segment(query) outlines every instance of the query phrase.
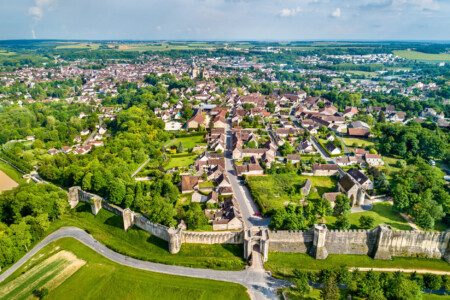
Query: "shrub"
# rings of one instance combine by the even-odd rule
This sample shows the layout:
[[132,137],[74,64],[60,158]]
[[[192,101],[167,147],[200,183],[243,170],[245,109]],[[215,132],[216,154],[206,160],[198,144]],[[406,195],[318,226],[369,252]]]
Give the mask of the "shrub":
[[375,222],[375,219],[373,217],[369,216],[361,216],[359,219],[359,223],[361,228],[365,229],[369,229],[373,227]]

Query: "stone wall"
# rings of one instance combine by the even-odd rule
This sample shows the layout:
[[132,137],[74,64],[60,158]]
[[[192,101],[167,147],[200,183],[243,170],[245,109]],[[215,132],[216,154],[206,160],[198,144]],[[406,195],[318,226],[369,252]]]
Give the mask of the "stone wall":
[[390,230],[385,225],[376,229],[378,233],[376,248],[375,258],[385,259],[389,259],[393,256],[411,256],[435,258],[445,258],[448,262],[448,257],[447,255],[450,237],[450,231],[442,232],[401,231],[394,231]]
[[182,231],[182,243],[189,243],[212,244],[243,244],[243,231],[224,231],[220,232],[208,231],[204,232],[186,231]]
[[373,252],[374,246],[376,242],[376,234],[369,230],[329,230],[326,234],[325,242],[325,246],[329,254],[360,254],[371,255]]
[[312,229],[307,231],[268,231],[269,247],[269,251],[286,252],[293,252],[308,253],[312,245],[313,239],[313,233]]
[[264,259],[268,258],[268,251],[307,253],[318,259],[324,259],[330,254],[347,254],[368,255],[377,259],[389,259],[395,256],[409,256],[435,258],[443,258],[450,262],[450,231],[442,232],[400,231],[392,230],[389,226],[383,225],[371,230],[328,230],[325,225],[316,225],[308,231],[273,231],[260,227],[260,234],[254,233],[250,230],[213,232],[197,232],[171,228],[158,224],[153,223],[142,215],[127,209],[123,209],[106,201],[97,195],[82,191],[80,187],[71,187],[69,191],[69,202],[73,208],[80,201],[90,203],[93,213],[97,214],[100,209],[105,209],[115,214],[123,217],[125,230],[134,225],[167,242],[170,253],[178,253],[183,243],[218,244],[244,244],[244,257],[248,258],[254,244],[259,243]]
[[99,196],[88,192],[83,191],[80,187],[71,187],[69,190],[69,202],[73,209],[79,201],[85,202],[91,205],[92,211],[95,215],[102,209],[107,210],[117,215],[122,216],[123,220],[124,229],[127,230],[134,225],[139,228],[163,240],[168,242],[169,252],[176,253],[180,251],[182,243],[220,244],[243,244],[243,231],[207,232],[202,232],[184,231],[180,229],[170,228],[160,224],[153,223],[141,214],[134,212],[129,209],[124,209],[108,202]]
[[325,225],[315,225],[314,228],[308,231],[268,231],[269,239],[269,251],[287,252],[308,253],[318,259],[324,259],[330,254],[343,254],[368,255],[377,259],[390,259],[395,256],[408,257],[420,257],[444,259],[450,262],[450,251],[449,247],[450,237],[450,231],[442,232],[400,231],[393,230],[388,226],[382,225],[372,230],[328,230]]

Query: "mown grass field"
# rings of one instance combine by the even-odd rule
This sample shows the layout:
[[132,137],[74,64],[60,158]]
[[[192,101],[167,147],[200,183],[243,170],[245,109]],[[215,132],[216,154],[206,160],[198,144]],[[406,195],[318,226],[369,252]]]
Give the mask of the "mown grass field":
[[[349,214],[349,219],[353,229],[359,228],[359,218],[362,216],[370,216],[374,218],[374,228],[380,224],[385,224],[389,225],[393,228],[400,230],[410,230],[412,229],[404,219],[395,211],[393,209],[392,205],[388,203],[374,203],[372,210],[363,212],[353,213]],[[336,221],[336,217],[332,216],[328,216],[324,218],[331,229],[333,227],[332,224]]]
[[[64,250],[72,253],[87,263],[77,270],[74,274],[67,278],[56,287],[51,289],[45,299],[249,299],[245,287],[237,284],[208,280],[168,275],[139,270],[120,265],[105,258],[79,242],[70,238],[64,238],[49,245],[42,250],[28,263],[17,271],[4,283],[0,285],[0,291],[10,282],[17,279],[23,273],[26,277],[31,268],[40,264],[54,254],[55,249]],[[27,287],[27,291],[21,299],[25,299],[32,294]]]
[[[272,174],[274,175],[256,176],[251,176],[247,177],[247,182],[252,195],[260,207],[264,215],[274,210],[279,209],[283,207],[290,202],[299,202],[302,198],[299,193],[289,194],[289,190],[293,187],[296,191],[303,186],[307,179],[312,180],[312,187],[311,192],[308,198],[316,198],[321,196],[325,192],[334,191],[336,187],[336,179],[329,177],[307,176],[291,174]],[[313,191],[314,187],[317,191]]]
[[342,139],[345,145],[349,147],[353,147],[354,146],[362,148],[369,147],[374,145],[374,143],[368,139],[356,138],[343,137]]
[[408,59],[412,60],[429,61],[435,62],[450,61],[450,54],[446,53],[436,54],[432,54],[415,51],[407,50],[397,50],[399,51],[394,51],[394,55],[395,55]]
[[186,168],[193,164],[195,162],[197,155],[193,154],[186,153],[182,153],[180,154],[176,154],[170,155],[168,164],[164,167],[166,170],[171,169],[176,167],[181,168]]
[[85,230],[98,240],[114,251],[139,259],[173,265],[180,265],[189,267],[219,269],[234,270],[239,270],[244,268],[245,264],[243,257],[243,249],[241,245],[219,245],[183,244],[179,253],[175,255],[169,254],[167,242],[155,237],[144,231],[134,227],[125,232],[123,229],[123,222],[122,218],[102,209],[96,217],[91,212],[90,205],[84,203],[80,203],[75,210],[72,210],[69,215],[63,217],[63,219],[52,223],[49,233],[63,226],[76,226]]
[[172,139],[165,144],[165,147],[178,146],[181,141],[181,143],[185,151],[186,151],[198,145],[206,145],[206,143],[203,135],[191,135],[193,136],[181,137],[180,137]]
[[376,260],[366,255],[341,255],[331,254],[324,260],[317,260],[307,254],[301,253],[292,253],[270,252],[268,261],[265,264],[266,269],[279,276],[288,276],[292,275],[293,270],[297,269],[310,271],[335,268],[344,265],[348,267],[369,268],[391,268],[414,269],[421,269],[445,271],[450,272],[450,264],[443,260],[435,259],[396,257],[391,260]]

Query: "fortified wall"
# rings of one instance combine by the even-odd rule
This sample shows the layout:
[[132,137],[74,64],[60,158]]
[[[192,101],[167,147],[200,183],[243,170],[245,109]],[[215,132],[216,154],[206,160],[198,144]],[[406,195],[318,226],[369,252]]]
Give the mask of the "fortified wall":
[[376,259],[390,259],[395,256],[427,257],[428,258],[443,258],[448,262],[450,259],[450,251],[449,247],[450,235],[450,231],[442,232],[402,231],[393,230],[388,226],[382,225],[372,230],[328,230],[325,225],[315,225],[314,228],[307,231],[268,231],[270,251],[286,252],[307,253],[318,259],[324,259],[330,254],[345,254],[368,255]]
[[317,259],[324,259],[330,254],[345,254],[368,255],[376,259],[390,259],[394,256],[411,256],[415,257],[440,258],[450,261],[450,231],[440,232],[402,231],[393,230],[388,226],[382,225],[372,230],[328,230],[325,225],[316,225],[311,229],[303,231],[273,231],[266,228],[256,228],[239,231],[208,231],[204,232],[186,231],[181,229],[170,228],[160,224],[153,223],[144,216],[129,209],[124,209],[109,203],[99,196],[84,191],[79,187],[71,187],[69,191],[69,204],[73,209],[80,201],[90,203],[93,214],[97,214],[101,209],[105,209],[117,215],[122,216],[125,231],[134,225],[167,242],[170,253],[179,253],[182,243],[217,244],[244,244],[244,258],[248,258],[251,254],[254,245],[259,245],[264,261],[267,261],[269,251],[299,253],[306,253]]
[[133,225],[159,238],[168,242],[169,251],[172,253],[179,253],[182,243],[220,244],[243,244],[243,231],[237,232],[230,231],[212,232],[201,232],[185,231],[181,229],[170,228],[160,224],[153,223],[144,216],[129,209],[124,209],[108,202],[100,196],[83,191],[79,186],[69,188],[69,207],[74,208],[81,201],[91,204],[92,214],[97,215],[100,210],[104,209],[122,217],[125,231]]

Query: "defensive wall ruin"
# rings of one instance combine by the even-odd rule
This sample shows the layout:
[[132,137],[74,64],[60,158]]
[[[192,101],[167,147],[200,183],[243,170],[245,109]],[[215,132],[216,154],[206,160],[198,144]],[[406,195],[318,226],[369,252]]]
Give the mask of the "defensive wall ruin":
[[262,228],[245,229],[241,231],[209,231],[205,232],[189,231],[178,228],[170,228],[160,224],[153,223],[144,216],[129,209],[123,209],[106,201],[97,195],[83,191],[80,187],[71,187],[69,191],[69,204],[73,209],[80,201],[90,203],[93,214],[97,214],[101,209],[105,209],[117,215],[122,216],[125,231],[133,225],[168,242],[169,252],[178,253],[183,243],[217,244],[244,244],[244,259],[249,257],[255,245],[258,245],[265,261],[267,260],[269,251],[299,253],[307,253],[318,259],[324,259],[330,254],[347,254],[368,255],[376,259],[390,259],[395,256],[408,256],[444,259],[450,262],[450,231],[440,232],[406,231],[392,230],[389,226],[381,225],[371,230],[330,230],[324,225],[316,225],[311,229],[303,231],[275,231]]

